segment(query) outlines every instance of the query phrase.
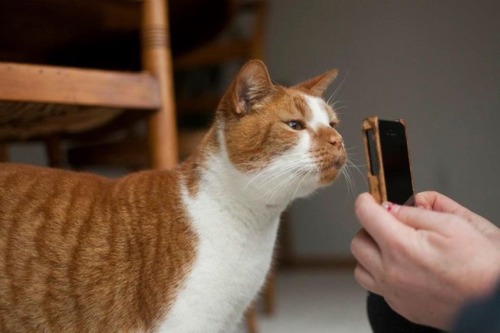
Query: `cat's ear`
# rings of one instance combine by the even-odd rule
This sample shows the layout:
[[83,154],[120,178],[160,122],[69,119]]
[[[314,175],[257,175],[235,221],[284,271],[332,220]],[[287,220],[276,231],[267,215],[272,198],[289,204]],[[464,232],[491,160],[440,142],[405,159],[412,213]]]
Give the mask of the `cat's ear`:
[[233,99],[235,107],[235,112],[239,114],[244,114],[251,110],[252,106],[259,102],[263,98],[269,94],[274,87],[271,80],[267,69],[264,63],[259,60],[249,60],[240,70],[236,77],[234,84]]
[[332,82],[336,78],[338,74],[338,69],[333,69],[328,71],[321,75],[315,77],[304,82],[298,84],[292,87],[293,88],[306,91],[310,94],[314,96],[321,97]]

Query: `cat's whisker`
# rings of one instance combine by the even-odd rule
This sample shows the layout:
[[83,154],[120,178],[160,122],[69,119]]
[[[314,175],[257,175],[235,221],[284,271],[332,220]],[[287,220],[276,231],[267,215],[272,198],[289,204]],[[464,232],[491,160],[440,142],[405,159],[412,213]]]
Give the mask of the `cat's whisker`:
[[[282,159],[283,155],[279,156],[276,157],[275,160],[281,160],[280,164],[272,164],[272,163],[266,167],[267,169],[285,164],[286,163],[293,162],[291,163],[300,162],[302,163],[304,158],[304,154],[299,152],[297,153],[290,153],[286,154],[286,159],[287,157],[288,161],[282,161]],[[261,165],[261,162],[245,162],[247,163],[242,163],[239,165],[252,167],[257,166]],[[292,159],[296,157],[298,157],[298,159]]]
[[298,184],[294,192],[293,197],[294,198],[295,198],[299,189],[303,183],[310,175],[310,174],[314,171],[310,170],[308,172],[304,174],[301,180]]
[[[284,174],[288,173],[295,169],[304,169],[307,164],[302,160],[293,160],[282,163],[276,164],[264,169],[255,175],[249,180],[245,186],[246,188],[258,180],[262,183],[262,186],[267,186],[268,181],[274,178],[277,178]],[[297,156],[303,156],[298,154]]]
[[356,182],[354,181],[353,174],[348,171],[353,168],[356,172],[361,178],[366,185],[366,178],[365,176],[359,168],[359,166],[355,164],[349,156],[347,156],[346,162],[344,168],[343,168],[341,173],[344,177],[346,182],[347,190],[347,198],[352,197],[353,200],[354,198],[356,193],[358,193],[356,185]]
[[245,186],[244,189],[246,189],[253,183],[260,180],[261,186],[265,186],[265,183],[269,180],[277,177],[284,173],[288,172],[290,170],[286,169],[282,169],[282,166],[272,166],[264,169],[259,172],[250,179]]
[[346,160],[346,165],[347,167],[355,169],[357,172],[366,183],[366,181],[365,175],[360,169],[360,167],[366,167],[366,165],[357,165],[348,157]]
[[334,91],[328,100],[327,103],[330,104],[329,102],[332,100],[334,100],[341,91],[342,88],[344,84],[349,76],[349,72],[348,72],[341,82]]
[[331,107],[338,113],[340,113],[340,111],[347,108],[347,105],[341,105],[343,106],[339,106]]
[[[297,176],[303,171],[301,170],[296,170],[287,177],[283,177],[283,178],[279,183],[275,185],[270,194],[270,197],[274,199],[276,197],[276,193],[280,192],[280,191],[285,185],[289,184],[292,180],[297,179]],[[301,182],[307,178],[308,177],[304,177]],[[307,176],[307,173],[304,175]]]
[[352,150],[357,150],[358,148],[358,146],[353,146],[351,147],[347,147],[345,148],[346,152],[348,152]]
[[274,194],[281,190],[285,186],[294,180],[297,179],[301,172],[300,170],[295,170],[290,172],[286,175],[279,177],[272,178],[265,182],[263,182],[259,188],[263,193],[274,198]]
[[343,175],[346,182],[347,192],[347,199],[350,198],[354,198],[355,188],[352,178],[352,176],[349,172],[347,168],[343,168],[341,172],[342,176]]
[[[259,182],[258,188],[262,190],[262,189],[266,190],[264,192],[270,193],[273,197],[275,192],[291,181],[298,178],[299,174],[310,172],[313,168],[309,165],[302,159],[284,162],[274,166],[274,168],[269,169],[261,173],[254,177],[253,177],[251,181],[255,181],[256,177],[260,177]],[[271,189],[269,186],[270,184],[275,184]],[[303,157],[302,153],[297,155]]]
[[332,108],[333,109],[336,111],[343,109],[347,107],[347,105],[343,105],[344,101],[342,100],[338,100],[334,102],[330,104],[329,104]]
[[276,186],[277,189],[282,187],[287,184],[291,181],[295,179],[297,179],[300,174],[304,173],[302,169],[294,169],[293,172],[286,177],[283,177]]

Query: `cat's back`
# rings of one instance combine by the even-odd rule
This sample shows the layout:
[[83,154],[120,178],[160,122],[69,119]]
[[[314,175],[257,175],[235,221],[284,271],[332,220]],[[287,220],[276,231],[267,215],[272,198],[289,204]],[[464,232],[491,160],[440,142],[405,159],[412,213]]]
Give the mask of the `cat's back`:
[[[88,209],[92,202],[98,203],[95,198],[101,195],[111,187],[111,181],[105,178],[90,174],[76,172],[21,164],[7,163],[0,163],[0,229],[6,229],[14,221],[25,219],[35,221],[37,216],[46,220],[68,220],[70,212],[78,216],[83,210]],[[6,234],[2,233],[0,238]]]
[[9,237],[5,230],[24,224],[34,227],[36,223],[45,220],[57,222],[56,223],[87,214],[101,201],[95,199],[105,193],[111,186],[111,181],[95,175],[69,171],[21,164],[7,163],[0,163],[0,230],[4,230],[0,235],[0,239]]
[[59,188],[66,187],[72,187],[78,185],[86,187],[94,187],[109,183],[108,179],[93,174],[36,166],[24,164],[10,163],[0,163],[0,190],[3,193],[12,193],[12,196],[21,196],[26,191],[36,192],[47,187],[45,184],[51,184],[51,187]]
[[[70,314],[75,305],[66,295],[76,291],[71,286],[72,281],[76,282],[76,263],[82,252],[80,239],[86,223],[102,206],[102,198],[112,183],[104,178],[87,174],[19,164],[0,163],[0,331],[17,331],[37,329],[36,322],[40,323],[39,329],[44,330],[43,322],[60,321],[60,317],[64,317],[67,324],[78,319]],[[60,327],[66,327],[64,323]]]
[[195,236],[189,225],[180,195],[179,177],[175,171],[147,171],[130,174],[115,181],[91,174],[14,164],[0,164],[0,332],[42,331],[75,332],[149,331],[171,303],[194,255]]

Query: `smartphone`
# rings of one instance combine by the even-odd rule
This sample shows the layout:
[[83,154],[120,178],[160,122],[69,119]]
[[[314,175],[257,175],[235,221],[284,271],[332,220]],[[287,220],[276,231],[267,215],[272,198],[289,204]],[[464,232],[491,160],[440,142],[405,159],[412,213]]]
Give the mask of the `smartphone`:
[[[381,120],[376,117],[369,117],[363,121],[362,126],[366,158],[368,165],[368,177],[371,195],[380,203],[387,201],[403,205],[413,205],[413,187],[407,141],[405,121],[401,120]],[[369,292],[367,300],[367,306],[368,318],[373,332],[394,332],[445,333],[437,329],[416,324],[411,322],[397,313],[390,307],[382,296]]]
[[368,165],[368,177],[370,192],[379,203],[388,201],[399,204],[412,204],[413,194],[413,185],[407,141],[405,121],[401,120],[382,120],[375,116],[364,119],[362,126],[366,158]]

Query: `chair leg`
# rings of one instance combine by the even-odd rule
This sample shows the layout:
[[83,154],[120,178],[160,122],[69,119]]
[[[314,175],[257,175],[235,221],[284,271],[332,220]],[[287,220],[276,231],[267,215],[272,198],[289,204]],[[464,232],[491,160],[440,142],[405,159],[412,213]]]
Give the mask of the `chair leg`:
[[254,302],[247,310],[245,316],[246,323],[247,329],[247,333],[257,333],[258,331],[257,326],[257,322],[256,307]]
[[266,284],[264,288],[263,298],[264,304],[264,311],[267,316],[270,316],[274,314],[275,308],[276,279],[275,272],[274,270],[271,270],[267,278]]
[[158,78],[162,106],[151,118],[149,125],[149,130],[151,153],[151,163],[153,168],[171,168],[177,164],[178,158],[177,136],[174,93],[173,86],[173,74],[172,59],[169,41],[168,10],[168,0],[143,0],[142,35],[142,47],[143,69],[150,72]]
[[50,167],[55,168],[59,168],[63,167],[63,152],[61,146],[61,141],[59,137],[55,135],[48,137],[45,141],[45,146],[48,159]]
[[266,23],[268,15],[268,1],[261,1],[257,2],[257,6],[255,16],[254,28],[253,29],[250,47],[250,54],[251,58],[264,59],[264,41],[266,34]]
[[8,160],[8,148],[7,144],[1,143],[0,144],[0,162],[7,162]]

